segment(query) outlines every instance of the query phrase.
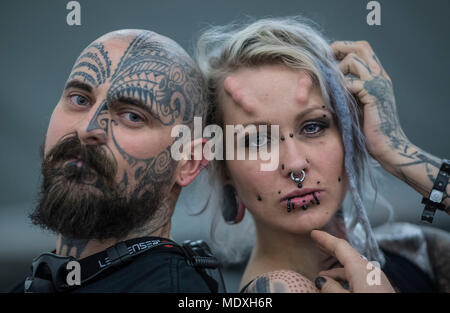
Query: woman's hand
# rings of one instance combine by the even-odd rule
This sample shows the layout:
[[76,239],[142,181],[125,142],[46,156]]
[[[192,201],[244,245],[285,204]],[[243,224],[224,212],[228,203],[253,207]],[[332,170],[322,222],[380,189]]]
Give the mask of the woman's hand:
[[[365,41],[352,42],[348,41],[336,41],[331,46],[336,58],[339,62],[339,66],[345,77],[347,89],[353,94],[360,105],[362,110],[361,122],[368,146],[369,153],[389,172],[405,182],[425,197],[429,195],[442,163],[441,159],[424,151],[410,142],[401,128],[397,113],[393,88],[391,80],[369,44]],[[450,215],[450,184],[447,184],[442,202],[445,206],[444,210]]]
[[368,42],[364,41],[353,42],[347,41],[336,41],[331,46],[336,58],[339,62],[339,67],[345,76],[347,88],[354,96],[361,106],[363,113],[361,124],[363,125],[363,130],[368,142],[368,149],[371,155],[380,162],[384,161],[383,159],[393,154],[394,150],[403,149],[409,142],[400,125],[397,113],[393,88],[391,80],[378,59]]
[[[336,258],[343,266],[343,268],[336,268],[326,271],[319,272],[319,276],[316,280],[316,286],[324,293],[342,293],[346,292],[363,293],[390,293],[395,292],[386,276],[381,270],[361,256],[347,241],[333,236],[323,231],[313,230],[311,233],[311,237],[322,251]],[[348,283],[349,289],[344,288],[341,284]]]

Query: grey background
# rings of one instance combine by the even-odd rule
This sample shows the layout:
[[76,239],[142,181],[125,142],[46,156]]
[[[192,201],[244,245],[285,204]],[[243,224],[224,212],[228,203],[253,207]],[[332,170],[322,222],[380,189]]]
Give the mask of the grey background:
[[[255,18],[303,14],[319,23],[328,37],[337,40],[368,40],[393,81],[401,124],[410,140],[423,149],[437,156],[450,158],[449,127],[450,108],[448,97],[450,78],[450,66],[448,33],[450,29],[450,0],[421,1],[401,0],[381,1],[382,26],[367,26],[366,21],[366,0],[223,1],[168,0],[156,1],[81,1],[81,26],[67,26],[66,21],[66,1],[2,1],[0,13],[0,62],[1,76],[0,93],[1,97],[0,112],[0,291],[26,275],[32,258],[40,253],[54,248],[55,238],[30,225],[26,215],[33,206],[39,186],[40,170],[39,147],[42,142],[53,107],[58,101],[65,81],[76,58],[84,47],[104,33],[121,28],[141,28],[156,31],[177,41],[190,53],[200,30],[210,24],[219,25],[244,19],[247,15]],[[419,195],[395,178],[387,178],[382,190],[389,198],[396,211],[396,220],[419,222],[422,207]],[[177,207],[173,228],[173,237],[178,240],[207,237],[209,228],[204,218],[188,216],[183,200],[187,192],[196,189],[195,184],[184,191]],[[242,268],[227,269],[226,276],[229,290],[236,291],[239,276]],[[434,226],[450,230],[450,217],[438,211]],[[384,220],[383,212],[372,212],[370,215],[375,225]]]

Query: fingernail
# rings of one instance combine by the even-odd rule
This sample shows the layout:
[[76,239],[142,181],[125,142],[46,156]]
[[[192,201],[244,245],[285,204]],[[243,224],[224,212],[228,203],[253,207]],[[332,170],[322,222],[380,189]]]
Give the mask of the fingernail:
[[341,281],[340,283],[343,288],[347,290],[350,290],[349,285],[349,283],[345,281]]
[[323,286],[326,282],[326,279],[323,277],[320,276],[315,279],[315,286],[320,290],[321,290]]

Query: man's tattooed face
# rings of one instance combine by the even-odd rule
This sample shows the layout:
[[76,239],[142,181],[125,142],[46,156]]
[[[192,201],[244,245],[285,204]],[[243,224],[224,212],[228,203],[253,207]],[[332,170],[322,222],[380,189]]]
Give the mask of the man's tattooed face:
[[162,209],[173,185],[177,163],[170,157],[170,149],[173,139],[170,135],[172,126],[182,123],[188,125],[199,112],[202,82],[195,67],[181,48],[168,39],[148,31],[133,31],[126,34],[119,32],[99,39],[85,49],[75,63],[64,90],[63,94],[52,115],[46,137],[42,166],[43,180],[39,204],[31,216],[33,222],[70,238],[89,239],[121,238],[152,220],[156,229],[167,222],[171,213],[169,209]]

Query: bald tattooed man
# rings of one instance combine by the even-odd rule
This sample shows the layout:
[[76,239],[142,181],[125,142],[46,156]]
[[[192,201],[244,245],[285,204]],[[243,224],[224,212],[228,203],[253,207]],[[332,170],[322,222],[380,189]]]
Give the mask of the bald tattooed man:
[[[171,219],[181,188],[192,182],[205,165],[203,160],[189,160],[173,161],[169,150],[176,139],[171,136],[172,127],[182,124],[193,127],[194,116],[203,116],[205,109],[204,81],[196,65],[182,48],[172,40],[153,32],[142,30],[120,30],[102,36],[84,49],[74,65],[51,117],[42,151],[42,186],[37,206],[30,216],[34,224],[58,234],[54,254],[44,254],[34,260],[31,276],[11,290],[17,292],[70,291],[81,292],[211,292],[206,274],[188,262],[186,250],[170,240]],[[192,141],[193,146],[205,143],[199,138]],[[81,278],[76,282],[76,269],[81,270]],[[72,266],[66,266],[67,261],[80,262]]]

